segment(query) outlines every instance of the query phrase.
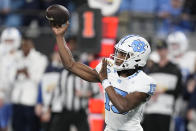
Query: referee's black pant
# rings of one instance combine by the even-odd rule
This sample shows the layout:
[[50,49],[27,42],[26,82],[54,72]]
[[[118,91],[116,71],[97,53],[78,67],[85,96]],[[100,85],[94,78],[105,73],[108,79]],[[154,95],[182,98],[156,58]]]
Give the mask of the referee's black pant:
[[69,111],[65,109],[64,109],[62,113],[52,113],[52,117],[50,127],[50,131],[70,131],[70,127],[71,125],[75,125],[77,129],[77,131],[89,131],[89,126],[87,118],[87,114],[86,114],[85,110],[81,110],[76,112],[77,111]]
[[148,114],[144,115],[144,120],[142,124],[144,131],[169,131],[170,129],[171,116],[167,115],[155,114]]

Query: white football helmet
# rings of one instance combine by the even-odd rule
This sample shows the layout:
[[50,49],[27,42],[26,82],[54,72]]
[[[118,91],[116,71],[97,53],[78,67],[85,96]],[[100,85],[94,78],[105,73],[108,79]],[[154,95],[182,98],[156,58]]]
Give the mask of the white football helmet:
[[[116,50],[114,55],[111,56],[114,58],[114,66],[117,71],[132,69],[135,69],[138,65],[138,67],[142,67],[145,66],[147,60],[151,51],[151,49],[149,43],[143,37],[134,35],[130,35],[123,37],[115,46],[115,48]],[[123,63],[119,66],[115,64],[116,59],[121,59],[117,57],[117,53],[120,52],[118,51],[126,53],[126,56],[124,60],[123,58]]]
[[19,48],[21,44],[21,35],[18,29],[17,29],[13,27],[8,27],[10,28],[6,28],[5,31],[4,29],[1,35],[1,43],[4,48],[4,50],[6,50],[8,52],[12,50],[15,50]]
[[188,48],[189,43],[187,38],[185,34],[183,32],[177,31],[178,32],[174,32],[170,34],[169,34],[167,39],[168,47],[170,55],[175,56],[177,56],[184,53]]

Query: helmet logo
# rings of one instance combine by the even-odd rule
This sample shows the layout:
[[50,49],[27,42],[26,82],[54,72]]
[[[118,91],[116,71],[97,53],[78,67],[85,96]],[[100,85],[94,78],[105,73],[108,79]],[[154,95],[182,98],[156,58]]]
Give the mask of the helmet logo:
[[128,46],[131,47],[132,47],[134,52],[143,52],[147,49],[143,48],[147,45],[142,41],[138,40],[134,40],[131,44],[131,45]]

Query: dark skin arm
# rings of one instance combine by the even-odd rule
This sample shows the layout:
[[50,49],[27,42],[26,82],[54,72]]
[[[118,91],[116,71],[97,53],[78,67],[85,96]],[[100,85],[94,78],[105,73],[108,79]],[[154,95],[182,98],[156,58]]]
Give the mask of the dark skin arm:
[[[136,107],[146,101],[146,100],[149,96],[148,94],[140,92],[136,92],[130,93],[124,97],[117,93],[116,92],[112,86],[108,87],[105,90],[107,93],[112,103],[117,109],[120,113],[124,113],[135,108]],[[100,73],[99,72],[100,80],[103,81],[105,79],[107,79],[107,62],[104,58],[102,61],[102,67]]]
[[[66,45],[65,43],[64,35],[68,27],[69,23],[67,23],[66,26],[60,27],[53,27],[52,29],[56,37],[57,44],[59,49],[59,53],[61,57],[64,67],[69,70],[73,73],[85,80],[92,82],[98,82],[102,81],[107,78],[107,67],[106,69],[107,64],[106,60],[103,60],[103,65],[101,70],[99,74],[96,71],[89,67],[85,65],[78,62],[75,62],[70,51]],[[106,89],[106,93],[107,92],[110,99],[116,108],[117,108],[120,113],[126,112],[132,109],[140,104],[145,101],[146,101],[146,98],[149,97],[148,95],[144,93],[138,92],[131,93],[124,97],[116,93],[113,87],[111,86]]]
[[97,72],[91,68],[90,67],[78,62],[74,62],[76,61],[74,60],[70,50],[69,49],[66,44],[64,37],[65,32],[66,32],[69,25],[69,22],[66,22],[68,23],[64,26],[60,27],[52,27],[52,29],[56,37],[56,39],[59,51],[60,56],[63,64],[66,69],[67,69],[76,75],[87,81],[92,82],[100,82],[99,76]]

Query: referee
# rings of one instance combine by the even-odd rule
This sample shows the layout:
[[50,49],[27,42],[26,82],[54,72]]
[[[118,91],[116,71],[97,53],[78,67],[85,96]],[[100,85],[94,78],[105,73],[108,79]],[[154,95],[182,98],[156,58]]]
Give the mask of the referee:
[[98,94],[99,94],[99,88],[97,84],[88,82],[83,80],[66,70],[64,70],[61,75],[59,88],[60,92],[59,96],[60,98],[61,96],[62,100],[63,109],[61,113],[54,113],[52,114],[51,127],[50,131],[69,131],[71,125],[75,125],[78,131],[89,131],[89,126],[87,118],[88,118],[87,113],[88,103],[88,99]]
[[[77,129],[77,131],[89,131],[88,117],[87,115],[88,103],[88,99],[95,96],[99,94],[99,88],[98,84],[94,83],[90,83],[81,79],[70,72],[68,70],[64,69],[61,74],[60,77],[59,83],[59,87],[57,88],[58,96],[54,96],[56,97],[60,97],[62,102],[62,106],[63,108],[61,112],[59,113],[52,113],[52,117],[50,127],[50,131],[69,131],[71,125],[75,125]],[[75,46],[75,41],[74,37],[73,39],[70,38],[68,42],[69,44],[70,49],[75,49],[74,44]]]

